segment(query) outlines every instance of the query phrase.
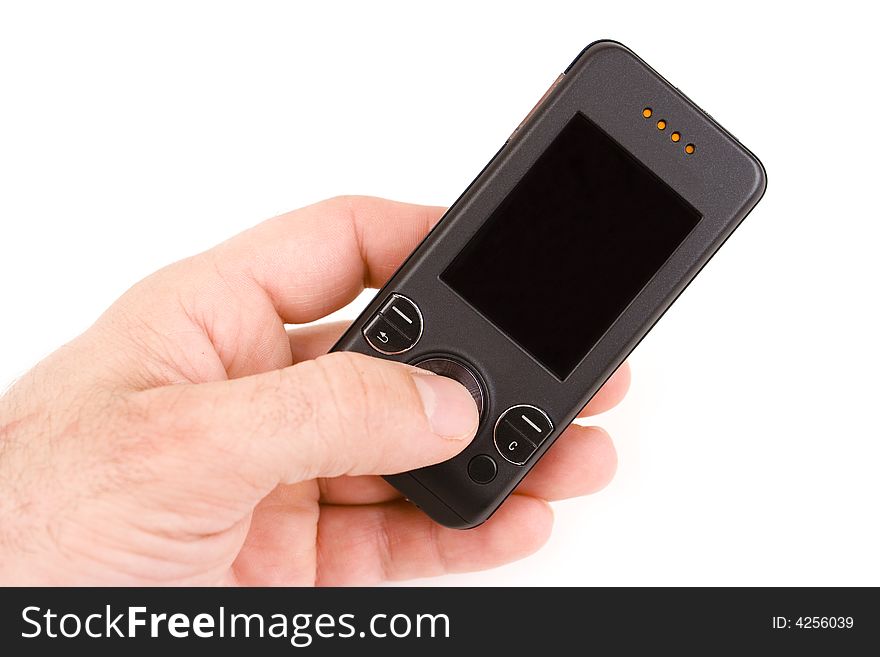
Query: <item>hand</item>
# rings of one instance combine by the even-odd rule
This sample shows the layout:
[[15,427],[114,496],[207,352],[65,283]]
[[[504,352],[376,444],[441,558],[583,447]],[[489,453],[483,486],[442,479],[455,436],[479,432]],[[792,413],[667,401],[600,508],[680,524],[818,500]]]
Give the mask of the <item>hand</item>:
[[[0,400],[0,584],[232,584],[253,585],[362,584],[486,568],[531,554],[547,539],[553,521],[547,501],[589,493],[603,487],[612,477],[617,461],[609,436],[599,429],[572,425],[489,522],[471,531],[448,530],[433,523],[378,476],[444,461],[463,449],[476,431],[477,413],[468,393],[455,382],[397,363],[350,353],[325,354],[346,327],[333,323],[288,330],[284,325],[310,323],[349,303],[365,286],[380,287],[438,219],[442,210],[369,198],[337,198],[272,219],[204,253],[165,268],[129,289],[88,331],[41,362]],[[584,414],[598,413],[616,404],[626,391],[630,374],[624,365],[594,398]]]

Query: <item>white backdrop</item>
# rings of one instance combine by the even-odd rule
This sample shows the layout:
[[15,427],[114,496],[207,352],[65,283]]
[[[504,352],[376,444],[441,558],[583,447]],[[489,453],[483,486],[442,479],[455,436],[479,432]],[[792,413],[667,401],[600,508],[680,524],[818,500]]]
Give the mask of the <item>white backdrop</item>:
[[[264,218],[339,193],[365,193],[416,202],[451,204],[553,80],[587,42],[610,36],[627,44],[733,132],[762,159],[770,175],[766,198],[634,353],[632,393],[619,408],[595,420],[613,433],[620,455],[619,475],[605,492],[556,505],[556,530],[547,548],[525,560],[494,571],[431,580],[441,584],[867,584],[880,585],[878,378],[878,137],[880,122],[874,26],[860,3],[809,4],[757,3],[429,3],[289,3],[155,2],[31,2],[0,6],[0,287],[0,385],[7,384],[47,353],[81,331],[130,284],[168,262],[208,247]],[[353,318],[365,297],[341,314]]]

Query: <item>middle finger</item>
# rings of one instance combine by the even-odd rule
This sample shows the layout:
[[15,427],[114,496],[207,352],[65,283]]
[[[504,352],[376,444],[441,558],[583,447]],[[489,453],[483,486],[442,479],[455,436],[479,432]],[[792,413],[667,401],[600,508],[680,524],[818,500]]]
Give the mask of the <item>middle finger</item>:
[[[572,425],[567,428],[519,486],[517,492],[548,500],[556,500],[592,493],[604,487],[611,479],[616,469],[617,457],[612,441],[606,432],[600,428]],[[355,505],[380,503],[401,498],[402,494],[379,476],[352,476],[319,480],[321,503],[336,505]]]

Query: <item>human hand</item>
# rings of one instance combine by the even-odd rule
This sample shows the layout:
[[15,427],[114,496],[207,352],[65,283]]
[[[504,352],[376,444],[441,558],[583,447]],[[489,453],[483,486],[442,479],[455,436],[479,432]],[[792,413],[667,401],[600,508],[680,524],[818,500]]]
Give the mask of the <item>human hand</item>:
[[[471,531],[449,530],[433,523],[378,476],[445,461],[463,449],[476,431],[477,413],[468,392],[456,382],[401,364],[351,353],[325,354],[346,327],[338,323],[288,329],[284,325],[310,323],[349,303],[365,286],[380,287],[440,217],[442,209],[345,196],[271,219],[206,252],[167,267],[132,287],[87,331],[37,365],[0,400],[0,584],[229,584],[258,585],[363,584],[487,568],[530,554],[546,540],[553,520],[547,501],[593,492],[609,482],[617,458],[608,435],[598,428],[571,425],[491,520]],[[616,404],[626,391],[630,375],[625,364],[592,400],[583,414],[598,413]]]

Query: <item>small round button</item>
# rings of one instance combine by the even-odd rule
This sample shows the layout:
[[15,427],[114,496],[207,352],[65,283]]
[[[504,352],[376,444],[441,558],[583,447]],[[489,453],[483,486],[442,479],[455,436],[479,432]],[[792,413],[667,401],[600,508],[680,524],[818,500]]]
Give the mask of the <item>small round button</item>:
[[490,483],[495,477],[497,473],[497,464],[493,458],[485,454],[481,454],[472,458],[468,466],[468,475],[475,483],[482,484]]
[[478,378],[470,368],[455,360],[444,357],[433,357],[414,363],[415,366],[455,380],[467,389],[476,403],[479,415],[482,416],[484,405],[484,397],[483,390]]

